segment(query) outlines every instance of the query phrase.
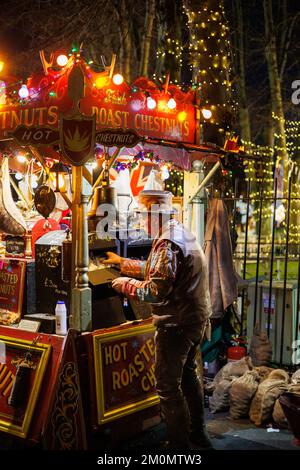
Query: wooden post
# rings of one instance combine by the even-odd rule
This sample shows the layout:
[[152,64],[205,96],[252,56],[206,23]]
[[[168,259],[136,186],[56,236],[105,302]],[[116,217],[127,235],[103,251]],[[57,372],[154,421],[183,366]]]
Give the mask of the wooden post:
[[72,216],[72,239],[73,247],[72,251],[73,267],[73,284],[71,304],[70,327],[80,331],[87,331],[91,330],[92,313],[91,302],[91,290],[88,283],[88,267],[89,261],[88,238],[87,210],[90,193],[90,189],[83,179],[83,167],[72,167],[73,191]]
[[[88,269],[89,261],[88,238],[87,209],[92,186],[88,183],[85,175],[86,171],[82,165],[80,166],[72,166],[72,189],[73,193],[72,206],[72,281],[71,312],[69,321],[70,327],[79,331],[90,331],[92,327],[92,316],[91,293],[88,282]],[[73,102],[73,106],[69,116],[77,117],[80,116],[80,101],[84,96],[84,85],[85,79],[81,67],[73,68],[68,78],[68,94]]]

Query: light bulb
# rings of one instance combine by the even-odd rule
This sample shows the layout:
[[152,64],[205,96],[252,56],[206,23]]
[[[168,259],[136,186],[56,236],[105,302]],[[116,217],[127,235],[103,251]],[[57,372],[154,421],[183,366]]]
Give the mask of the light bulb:
[[170,176],[170,174],[167,166],[162,166],[161,169],[161,176],[163,181],[169,178]]
[[167,104],[168,108],[171,109],[175,109],[176,107],[176,102],[174,98],[170,98]]
[[21,163],[25,163],[26,161],[26,157],[24,155],[20,154],[17,155],[17,160]]
[[29,91],[26,85],[22,85],[18,92],[18,93],[20,97],[20,98],[24,99],[28,97],[29,95]]
[[96,79],[95,84],[96,88],[100,89],[105,86],[109,84],[109,77],[105,76],[101,76]]
[[118,73],[114,75],[113,78],[113,82],[115,85],[119,85],[123,83],[124,79],[122,75]]
[[63,174],[59,173],[58,178],[58,183],[59,189],[63,189],[65,185],[65,181],[64,176]]
[[131,106],[134,112],[135,111],[139,111],[143,106],[141,101],[137,99],[136,99],[131,102]]
[[147,99],[147,105],[148,109],[152,110],[156,108],[157,103],[156,102],[153,98],[149,97]]
[[205,119],[210,119],[212,117],[212,113],[211,110],[207,109],[202,109],[202,114]]
[[34,179],[32,176],[31,187],[34,189],[36,189],[38,186],[37,178],[35,177]]
[[57,57],[56,61],[59,66],[64,67],[68,62],[68,58],[65,54],[61,54]]
[[3,70],[4,68],[4,64],[5,65],[3,61],[1,59],[0,64],[0,74]]
[[177,116],[178,121],[181,122],[185,121],[186,117],[187,117],[187,113],[184,111],[180,111]]
[[15,175],[15,179],[18,181],[21,181],[23,179],[23,175],[21,173],[17,172]]

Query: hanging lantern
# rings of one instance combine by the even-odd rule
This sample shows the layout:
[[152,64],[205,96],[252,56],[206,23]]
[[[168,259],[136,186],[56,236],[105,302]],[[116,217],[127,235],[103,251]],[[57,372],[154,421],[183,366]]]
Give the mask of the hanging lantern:
[[59,192],[64,189],[65,185],[65,182],[64,175],[69,173],[69,171],[68,167],[61,162],[57,162],[59,163],[54,163],[50,171],[51,173],[55,173],[56,179],[56,185],[55,192]]

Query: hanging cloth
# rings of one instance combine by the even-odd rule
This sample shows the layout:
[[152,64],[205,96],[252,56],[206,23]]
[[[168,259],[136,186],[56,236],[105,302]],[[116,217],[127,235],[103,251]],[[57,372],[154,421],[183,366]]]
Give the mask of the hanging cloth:
[[23,235],[26,230],[26,223],[24,218],[21,212],[16,205],[12,197],[9,174],[9,166],[7,157],[3,157],[1,166],[0,171],[0,231],[10,235]]
[[209,272],[209,285],[212,308],[212,314],[211,318],[221,318],[227,308],[237,299],[238,293],[238,276],[234,269],[229,225],[227,209],[223,200],[217,199],[211,199],[209,205],[206,228],[204,250],[207,260]]

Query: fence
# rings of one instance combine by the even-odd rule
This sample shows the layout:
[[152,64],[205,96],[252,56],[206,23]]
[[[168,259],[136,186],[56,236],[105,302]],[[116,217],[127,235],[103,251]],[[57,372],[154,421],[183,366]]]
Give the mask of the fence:
[[233,210],[233,234],[237,229],[237,236],[233,236],[234,256],[234,261],[237,271],[243,279],[247,280],[248,287],[243,289],[239,298],[240,322],[240,335],[246,334],[250,340],[254,327],[258,323],[261,330],[265,330],[273,346],[273,362],[280,366],[284,365],[294,368],[300,363],[297,359],[299,352],[296,346],[300,346],[299,323],[300,277],[300,246],[295,233],[291,238],[291,227],[297,229],[294,219],[297,211],[293,208],[299,205],[300,198],[292,194],[292,181],[289,177],[287,194],[284,198],[278,189],[277,178],[271,192],[266,190],[262,184],[259,190],[259,195],[250,196],[250,182],[242,199],[244,209],[241,215],[241,198],[237,190],[229,197],[222,198]]

